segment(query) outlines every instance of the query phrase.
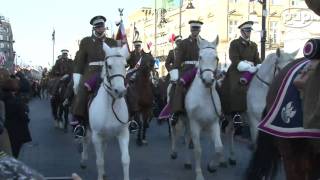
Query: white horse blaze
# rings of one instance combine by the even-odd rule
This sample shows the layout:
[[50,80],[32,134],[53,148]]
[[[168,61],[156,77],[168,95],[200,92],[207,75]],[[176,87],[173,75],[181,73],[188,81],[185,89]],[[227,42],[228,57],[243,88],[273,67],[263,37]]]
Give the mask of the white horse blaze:
[[[105,177],[104,166],[104,147],[106,147],[106,142],[107,138],[112,137],[117,137],[119,144],[121,152],[121,159],[123,168],[124,180],[129,180],[129,169],[130,159],[128,147],[129,145],[129,136],[128,125],[127,123],[129,118],[127,106],[124,97],[117,96],[111,96],[110,93],[116,93],[115,91],[107,92],[105,88],[103,83],[108,83],[106,72],[106,68],[108,68],[108,73],[110,77],[110,75],[119,74],[125,76],[125,69],[126,61],[128,54],[125,46],[121,48],[111,48],[104,43],[103,48],[104,50],[109,57],[107,60],[108,64],[111,68],[105,67],[104,65],[102,74],[104,79],[98,91],[97,96],[93,100],[89,109],[89,118],[92,134],[92,139],[95,149],[97,160],[96,160],[98,171],[98,179],[101,180]],[[121,91],[126,89],[124,85],[124,79],[119,76],[111,79],[111,84],[107,84],[112,88],[116,88]],[[115,111],[114,115],[112,108],[112,103],[113,97],[117,98],[113,107]],[[87,148],[83,148],[83,154],[82,158],[86,157],[87,152]],[[84,147],[88,145],[88,141],[83,141],[83,145]],[[115,114],[118,116],[119,120],[116,118]],[[120,122],[120,121],[125,122],[125,124]]]

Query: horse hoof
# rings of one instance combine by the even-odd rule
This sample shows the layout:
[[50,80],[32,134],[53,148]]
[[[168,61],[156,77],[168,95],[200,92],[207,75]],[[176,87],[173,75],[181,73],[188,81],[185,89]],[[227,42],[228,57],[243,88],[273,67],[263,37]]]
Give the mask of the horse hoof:
[[215,173],[217,170],[215,167],[211,166],[208,164],[207,167],[208,172],[213,173]]
[[229,157],[229,164],[233,166],[237,165],[236,164],[236,160],[230,159]]
[[192,169],[192,165],[188,163],[185,163],[184,166],[185,169],[190,170]]
[[146,140],[142,140],[142,144],[144,145],[148,145],[148,141]]
[[172,154],[171,152],[171,159],[174,159],[172,160],[177,159],[177,155],[178,157],[177,152],[173,152]]
[[220,162],[219,167],[226,168],[228,167],[227,162]]
[[84,164],[80,164],[80,168],[82,169],[86,169],[87,166]]

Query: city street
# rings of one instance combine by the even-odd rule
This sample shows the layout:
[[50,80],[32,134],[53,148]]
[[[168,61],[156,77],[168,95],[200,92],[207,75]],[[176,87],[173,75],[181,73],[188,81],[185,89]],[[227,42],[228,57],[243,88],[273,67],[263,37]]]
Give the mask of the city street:
[[[33,142],[26,144],[21,152],[20,159],[27,164],[40,172],[47,177],[62,177],[69,176],[74,172],[78,173],[83,179],[88,180],[96,179],[97,175],[95,160],[95,156],[92,144],[90,148],[89,160],[87,163],[88,167],[85,169],[81,169],[79,164],[80,156],[77,149],[77,145],[74,141],[71,132],[65,133],[62,130],[54,128],[48,100],[40,100],[36,99],[31,101],[30,106],[30,126]],[[135,135],[131,135],[130,152],[131,159],[130,170],[130,178],[134,180],[191,180],[195,178],[194,170],[185,170],[183,167],[183,146],[182,141],[179,141],[179,147],[178,159],[172,161],[170,158],[169,144],[170,144],[166,125],[159,126],[154,120],[148,132],[148,139],[149,143],[147,146],[139,147],[135,144]],[[203,150],[203,171],[206,179],[229,180],[236,180],[240,179],[244,172],[248,162],[250,154],[246,144],[237,142],[236,147],[236,152],[238,155],[238,162],[236,166],[228,166],[228,168],[219,168],[216,173],[210,174],[206,169],[207,160],[212,157],[213,144],[209,140],[208,136],[203,136],[202,140]],[[106,151],[106,163],[105,167],[108,179],[117,180],[122,179],[122,169],[120,161],[120,154],[117,141],[113,138],[108,145]]]

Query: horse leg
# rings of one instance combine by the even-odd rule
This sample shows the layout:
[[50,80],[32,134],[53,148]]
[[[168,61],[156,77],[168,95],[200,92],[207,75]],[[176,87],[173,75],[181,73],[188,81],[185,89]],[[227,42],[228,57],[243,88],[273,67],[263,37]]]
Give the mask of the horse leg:
[[195,148],[194,147],[191,136],[190,124],[189,121],[185,115],[182,115],[178,118],[182,118],[179,121],[183,122],[184,130],[184,142],[186,153],[185,159],[185,163],[184,165],[185,169],[192,169],[192,165],[191,160],[192,154],[191,149]]
[[141,113],[139,113],[139,118],[138,120],[139,128],[138,130],[136,143],[139,147],[140,146],[143,144],[142,141],[142,135],[143,131],[142,133],[144,127],[142,126],[144,126],[143,122],[143,118]]
[[194,120],[190,120],[191,134],[192,139],[194,144],[194,152],[195,164],[196,180],[204,180],[204,179],[201,167],[201,151],[200,136],[200,132],[201,128],[199,124]]
[[[220,128],[218,120],[216,121],[214,121],[210,129],[211,133],[211,138],[214,144],[216,153],[216,156],[218,160],[219,164],[219,166],[224,167],[228,166],[225,160],[223,149],[223,144],[222,144]],[[216,159],[212,159],[208,165],[208,171],[211,172],[215,172],[216,170],[217,164],[213,161]]]
[[129,132],[127,127],[124,127],[122,131],[118,137],[119,144],[121,152],[121,159],[123,168],[123,172],[124,180],[129,180],[129,171],[130,159],[128,147],[129,147],[129,141],[130,137],[129,136]]
[[94,145],[96,154],[96,162],[98,170],[98,180],[104,180],[106,177],[104,167],[104,147],[103,143],[105,143],[101,136],[97,133],[96,132],[92,132],[92,141]]
[[68,121],[69,117],[68,119],[69,113],[69,108],[66,104],[66,106],[64,106],[64,131],[67,132],[68,130],[68,125],[69,119]]
[[82,143],[82,149],[81,156],[80,167],[83,169],[87,168],[86,167],[86,162],[88,158],[88,146],[90,142],[90,138],[91,136],[90,131],[88,131],[85,137],[81,139]]
[[149,125],[148,126],[149,121],[148,123],[149,119],[147,118],[149,118],[147,114],[144,114],[143,118],[143,122],[142,135],[142,143],[146,145],[147,144],[148,144],[147,140],[146,139],[146,132]]
[[62,129],[63,129],[63,125],[64,127],[63,122],[63,109],[64,109],[63,105],[59,105],[58,108],[58,116],[59,128]]
[[171,133],[170,132],[171,136],[171,159],[175,159],[177,158],[176,145],[177,129],[178,129],[177,126],[182,123],[177,122],[179,123],[174,126],[172,126],[172,124],[170,120],[168,119],[169,128]]
[[235,129],[232,121],[230,116],[226,116],[227,119],[229,123],[226,128],[227,142],[229,145],[229,154],[230,152],[229,163],[231,165],[236,165],[236,160],[234,148],[234,137]]

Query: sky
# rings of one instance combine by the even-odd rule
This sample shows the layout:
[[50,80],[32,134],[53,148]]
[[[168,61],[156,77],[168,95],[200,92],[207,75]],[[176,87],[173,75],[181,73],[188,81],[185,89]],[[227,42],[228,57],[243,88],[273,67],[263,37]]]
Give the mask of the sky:
[[18,57],[18,64],[30,64],[36,66],[43,66],[47,67],[53,63],[53,50],[52,33],[55,28],[55,34],[54,59],[61,54],[60,49],[68,49],[72,59],[74,57],[75,53],[78,49],[78,41],[82,39],[83,37],[91,35],[91,31],[92,27],[89,23],[90,19],[97,15],[104,15],[107,19],[107,25],[110,29],[108,33],[109,35],[112,29],[116,32],[115,22],[120,20],[118,8],[124,8],[124,23],[126,23],[126,19],[131,12],[138,8],[152,5],[153,0],[66,0],[0,0],[0,14],[8,18],[12,27],[14,41],[14,49]]

